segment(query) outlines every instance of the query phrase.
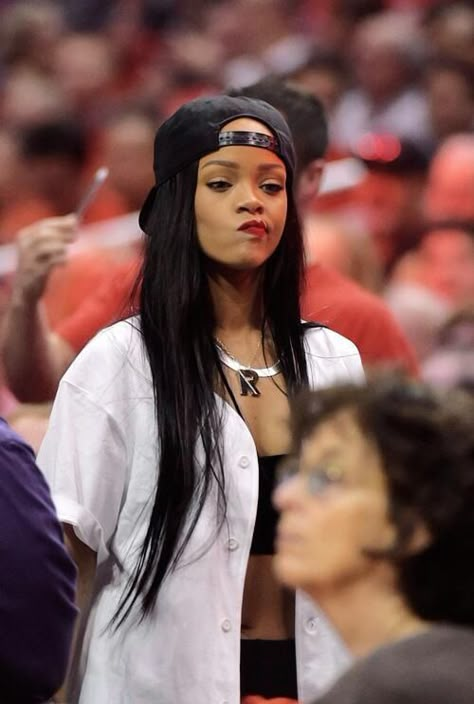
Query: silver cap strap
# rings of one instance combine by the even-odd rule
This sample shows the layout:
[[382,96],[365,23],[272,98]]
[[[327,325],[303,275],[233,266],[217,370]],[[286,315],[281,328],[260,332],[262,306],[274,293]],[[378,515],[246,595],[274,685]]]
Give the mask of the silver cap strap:
[[219,147],[230,146],[253,146],[267,149],[274,152],[279,155],[280,151],[278,141],[274,136],[256,132],[242,131],[221,131],[218,136],[218,141]]

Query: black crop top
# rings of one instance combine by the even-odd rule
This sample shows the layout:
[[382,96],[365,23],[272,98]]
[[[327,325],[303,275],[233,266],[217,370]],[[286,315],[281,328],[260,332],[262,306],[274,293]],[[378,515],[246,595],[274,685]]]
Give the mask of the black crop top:
[[[278,514],[272,504],[272,494],[275,483],[275,476],[276,468],[281,460],[285,455],[258,456],[259,470],[259,490],[257,512],[250,552],[250,554],[270,555],[274,554],[274,543],[276,526],[278,519]],[[244,418],[233,392],[224,375],[222,373],[222,379],[237,412],[245,422]]]
[[278,513],[274,508],[271,501],[275,480],[275,474],[276,468],[283,455],[273,455],[271,456],[259,457],[259,494],[256,519],[250,553],[253,554],[264,554],[268,555],[274,553],[274,542],[276,526],[278,518]]

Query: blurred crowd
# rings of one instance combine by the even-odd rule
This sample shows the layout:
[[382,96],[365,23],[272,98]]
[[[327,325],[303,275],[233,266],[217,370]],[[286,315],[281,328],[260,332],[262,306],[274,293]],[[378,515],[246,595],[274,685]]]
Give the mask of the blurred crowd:
[[[124,267],[136,260],[137,222],[125,216],[137,212],[153,181],[153,140],[157,125],[183,102],[196,96],[244,87],[271,74],[317,96],[324,105],[329,125],[330,143],[320,196],[313,199],[305,228],[308,260],[335,268],[386,300],[416,352],[422,376],[438,384],[474,387],[474,5],[472,0],[221,0],[45,0],[0,1],[0,240],[1,308],[8,306],[15,270],[11,247],[22,232],[38,220],[74,212],[98,167],[107,166],[109,177],[81,220],[81,247],[47,278],[43,298],[49,325],[54,329],[75,312],[88,292],[123,275]],[[14,411],[15,399],[4,390],[2,413]],[[105,247],[103,234],[107,226],[115,234]]]

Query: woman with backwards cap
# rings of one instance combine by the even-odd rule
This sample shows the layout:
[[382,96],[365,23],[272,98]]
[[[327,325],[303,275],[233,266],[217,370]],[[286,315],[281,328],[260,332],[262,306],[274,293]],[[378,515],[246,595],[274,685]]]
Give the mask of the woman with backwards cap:
[[294,154],[289,130],[280,113],[261,100],[221,96],[185,104],[158,129],[155,144],[155,184],[142,209],[139,220],[146,236],[138,315],[105,329],[82,352],[62,379],[39,460],[52,486],[55,501],[81,575],[83,611],[89,610],[81,654],[72,674],[70,700],[86,704],[189,704],[236,704],[244,694],[311,698],[336,675],[349,656],[329,626],[314,632],[315,607],[278,586],[270,569],[276,516],[269,502],[276,462],[289,450],[288,398],[303,386],[316,387],[363,376],[359,356],[352,343],[330,330],[300,321],[298,300],[304,250],[292,193]]

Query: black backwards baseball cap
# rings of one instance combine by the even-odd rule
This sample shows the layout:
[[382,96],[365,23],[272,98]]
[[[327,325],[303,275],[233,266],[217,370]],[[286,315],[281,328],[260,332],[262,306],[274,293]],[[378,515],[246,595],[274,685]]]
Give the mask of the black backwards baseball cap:
[[[213,97],[198,98],[183,105],[158,128],[154,144],[154,163],[155,185],[148,194],[139,215],[139,224],[144,233],[151,234],[147,229],[150,214],[153,208],[156,192],[162,185],[186,167],[209,153],[216,151],[225,146],[250,146],[264,148],[276,153],[286,165],[288,178],[291,185],[295,168],[295,154],[291,134],[288,126],[280,112],[269,104],[261,100],[239,96],[218,95]],[[233,131],[220,132],[229,121],[242,117],[252,118],[267,126],[271,131],[273,136],[255,132]]]

